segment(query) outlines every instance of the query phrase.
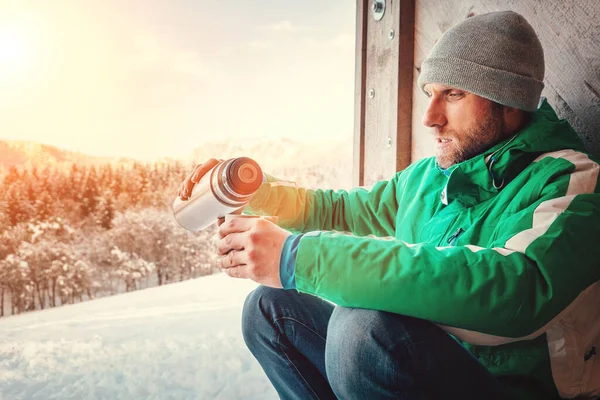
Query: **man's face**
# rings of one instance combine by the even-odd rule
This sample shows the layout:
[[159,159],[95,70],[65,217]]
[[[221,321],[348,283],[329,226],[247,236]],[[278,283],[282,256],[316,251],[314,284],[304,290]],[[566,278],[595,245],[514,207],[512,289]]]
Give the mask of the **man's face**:
[[424,116],[423,123],[432,129],[436,146],[436,158],[440,167],[445,169],[453,165],[467,160],[483,152],[505,138],[505,129],[503,108],[489,100],[466,91],[435,83],[424,85],[429,98],[429,104]]

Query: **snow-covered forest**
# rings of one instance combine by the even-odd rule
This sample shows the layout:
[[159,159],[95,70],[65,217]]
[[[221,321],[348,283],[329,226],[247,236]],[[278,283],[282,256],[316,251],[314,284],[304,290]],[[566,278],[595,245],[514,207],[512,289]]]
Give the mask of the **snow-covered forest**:
[[[194,234],[181,228],[172,217],[171,205],[179,185],[195,163],[178,160],[145,163],[137,162],[93,164],[47,165],[30,164],[10,167],[0,174],[0,317],[70,304],[104,296],[172,283],[216,273],[216,225]],[[289,158],[267,157],[272,161],[257,159],[268,165],[268,172],[285,179],[292,179],[305,186],[338,188],[349,185],[350,152],[325,162],[322,156],[296,167],[298,156],[291,153]],[[229,148],[222,153],[236,152]],[[225,159],[229,154],[217,155]],[[287,143],[286,149],[295,148]],[[197,155],[194,159],[206,159]]]
[[42,309],[132,290],[184,280],[210,274],[215,271],[214,228],[198,233],[188,232],[177,225],[170,212],[170,205],[177,187],[191,167],[180,162],[147,164],[135,163],[128,166],[114,167],[110,165],[79,167],[72,165],[70,169],[52,167],[19,169],[13,166],[4,177],[0,189],[0,316],[16,314],[29,310]]

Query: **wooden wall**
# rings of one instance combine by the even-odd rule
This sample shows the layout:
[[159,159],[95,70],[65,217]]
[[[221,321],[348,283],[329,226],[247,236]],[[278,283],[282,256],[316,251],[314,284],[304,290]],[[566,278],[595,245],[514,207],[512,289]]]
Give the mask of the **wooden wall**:
[[411,140],[414,39],[414,0],[386,0],[386,8],[382,20],[376,20],[373,16],[372,6],[373,0],[357,0],[357,27],[355,105],[355,132],[353,181],[357,185],[370,185],[376,181],[389,178],[397,171],[409,165],[411,161]]
[[416,85],[421,63],[442,33],[468,16],[499,10],[513,10],[523,15],[538,33],[545,52],[546,66],[545,88],[543,93],[560,116],[570,122],[593,154],[600,156],[600,0],[386,0],[386,11],[380,22],[373,19],[372,0],[357,0],[357,23],[355,115],[354,185],[370,185],[376,181],[388,178],[414,161],[435,154],[429,131],[421,122],[428,101]]
[[426,98],[417,87],[417,81],[420,65],[435,42],[445,30],[471,15],[502,10],[512,10],[521,14],[526,18],[537,32],[545,52],[546,69],[545,88],[542,95],[546,97],[561,117],[569,121],[587,145],[589,150],[600,157],[600,0],[511,0],[507,1],[489,0],[468,1],[464,0],[415,0],[415,50],[413,98],[412,143],[412,161],[428,156],[434,155],[434,149],[429,137],[428,129],[420,123],[427,104]]

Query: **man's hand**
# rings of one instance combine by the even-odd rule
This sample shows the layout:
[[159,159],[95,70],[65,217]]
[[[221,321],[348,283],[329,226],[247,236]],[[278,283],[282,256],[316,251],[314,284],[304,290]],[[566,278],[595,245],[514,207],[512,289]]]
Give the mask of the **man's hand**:
[[290,232],[263,218],[244,218],[240,219],[233,219],[219,225],[219,235],[220,239],[217,246],[218,253],[221,257],[219,261],[219,267],[230,277],[250,279],[263,285],[282,289],[279,273],[279,263],[283,245]]
[[182,183],[179,189],[178,193],[178,197],[183,201],[188,200],[193,188],[196,183],[198,183],[203,176],[220,162],[224,160],[219,160],[212,158],[204,163],[196,165],[193,169],[188,175]]
[[[193,169],[184,180],[181,185],[178,191],[178,196],[183,202],[188,200],[196,183],[198,183],[202,178],[208,172],[220,162],[225,160],[212,158],[204,163],[196,165]],[[241,214],[244,208],[245,207],[241,207],[230,214]],[[224,222],[224,218],[218,218],[218,225],[220,225]]]

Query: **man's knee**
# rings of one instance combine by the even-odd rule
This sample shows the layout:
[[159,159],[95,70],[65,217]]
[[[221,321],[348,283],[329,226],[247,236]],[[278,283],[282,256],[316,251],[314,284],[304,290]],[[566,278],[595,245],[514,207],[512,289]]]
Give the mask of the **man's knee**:
[[368,361],[376,354],[370,354],[372,345],[368,342],[373,341],[373,335],[376,328],[372,324],[377,318],[378,311],[340,307],[336,307],[329,322],[325,355],[327,376],[330,384],[338,396],[354,392],[353,385],[358,383],[356,379],[367,368],[373,367],[378,362],[374,359]]
[[264,334],[266,329],[268,330],[273,325],[269,322],[273,320],[271,313],[274,305],[276,303],[276,298],[279,294],[279,290],[261,285],[248,294],[245,300],[242,311],[242,332],[244,340],[247,346],[252,349],[257,343],[258,338],[260,334]]
[[343,398],[363,388],[366,381],[376,384],[380,387],[391,387],[398,384],[395,377],[401,369],[403,374],[410,373],[411,365],[410,345],[416,341],[428,340],[430,329],[439,329],[429,322],[380,311],[372,310],[336,307],[329,324],[327,336],[326,353],[326,368],[328,380],[337,395]]

